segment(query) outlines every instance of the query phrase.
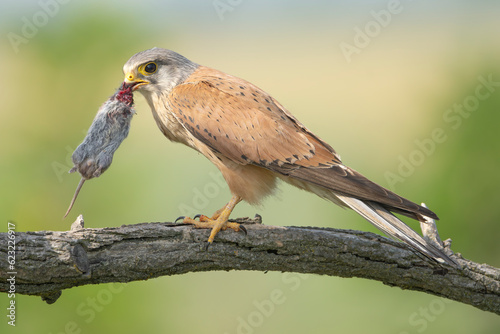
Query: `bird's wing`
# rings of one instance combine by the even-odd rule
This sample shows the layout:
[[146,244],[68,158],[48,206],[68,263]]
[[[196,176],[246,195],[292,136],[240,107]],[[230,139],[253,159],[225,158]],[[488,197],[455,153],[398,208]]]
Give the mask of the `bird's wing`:
[[208,72],[212,75],[197,75],[198,70],[190,76],[189,80],[174,88],[169,99],[172,104],[171,109],[181,123],[197,138],[217,152],[234,161],[242,164],[255,163],[266,165],[287,163],[292,164],[296,163],[306,166],[319,166],[320,162],[330,160],[330,165],[341,163],[340,158],[331,147],[312,134],[291,115],[285,112],[277,102],[266,93],[255,86],[245,81],[211,69],[205,68],[204,72]]
[[201,67],[182,84],[173,89],[169,98],[170,108],[176,117],[193,136],[209,147],[215,152],[239,164],[251,164],[263,167],[287,176],[320,186],[344,195],[380,203],[389,209],[417,219],[421,214],[436,219],[436,215],[431,211],[399,196],[388,190],[370,181],[359,173],[343,165],[338,154],[326,143],[312,133],[276,101],[261,89],[246,81],[206,67]]

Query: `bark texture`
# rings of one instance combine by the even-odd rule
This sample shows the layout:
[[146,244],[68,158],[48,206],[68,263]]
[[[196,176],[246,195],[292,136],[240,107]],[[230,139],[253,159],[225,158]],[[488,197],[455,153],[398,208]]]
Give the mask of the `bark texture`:
[[[371,233],[355,231],[307,227],[289,227],[267,226],[259,224],[259,219],[244,219],[248,235],[230,230],[221,232],[217,236],[214,243],[206,251],[205,247],[209,232],[181,224],[163,223],[144,223],[113,228],[83,228],[83,220],[80,216],[69,231],[15,232],[16,252],[14,268],[9,268],[6,246],[0,248],[0,291],[7,292],[12,288],[8,278],[15,275],[15,293],[40,296],[49,303],[55,302],[60,295],[62,290],[82,285],[143,280],[161,276],[213,270],[245,270],[295,272],[345,277],[357,277],[377,280],[391,286],[420,291],[468,304],[483,310],[500,314],[500,269],[466,260],[459,255],[452,255],[462,268],[439,267],[409,250],[405,245]],[[8,245],[8,233],[0,233],[0,244]]]

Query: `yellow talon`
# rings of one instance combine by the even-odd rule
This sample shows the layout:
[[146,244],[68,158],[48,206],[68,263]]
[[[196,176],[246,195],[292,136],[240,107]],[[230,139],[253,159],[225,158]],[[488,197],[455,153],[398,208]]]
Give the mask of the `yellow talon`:
[[189,217],[184,217],[183,223],[191,224],[198,228],[212,228],[208,241],[209,243],[213,242],[215,237],[219,231],[224,230],[228,228],[232,229],[237,232],[243,229],[238,223],[228,222],[229,217],[234,208],[242,199],[237,196],[233,196],[229,203],[225,205],[222,209],[217,210],[211,218],[201,214],[198,221]]

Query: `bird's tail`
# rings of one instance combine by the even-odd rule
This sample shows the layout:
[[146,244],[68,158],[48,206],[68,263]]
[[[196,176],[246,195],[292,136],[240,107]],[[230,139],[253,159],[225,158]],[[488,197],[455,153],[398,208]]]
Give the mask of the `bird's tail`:
[[454,267],[458,266],[454,261],[442,251],[430,244],[417,233],[381,205],[374,202],[365,202],[355,198],[336,194],[335,195],[338,199],[362,216],[380,230],[389,236],[401,240],[423,255],[439,263],[446,263]]

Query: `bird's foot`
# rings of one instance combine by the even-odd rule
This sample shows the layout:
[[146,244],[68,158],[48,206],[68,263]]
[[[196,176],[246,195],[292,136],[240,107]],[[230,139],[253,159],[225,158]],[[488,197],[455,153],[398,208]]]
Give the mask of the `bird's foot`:
[[[197,215],[193,218],[187,217],[179,217],[178,220],[182,218],[184,224],[192,224],[196,228],[212,229],[210,235],[208,239],[208,244],[213,243],[215,237],[219,231],[223,231],[229,228],[237,232],[240,231],[247,233],[246,228],[242,226],[238,223],[228,221],[230,215],[235,206],[241,199],[238,197],[233,197],[229,203],[221,209],[215,212],[212,217],[210,217],[203,215]],[[200,220],[196,220],[197,217]]]
[[183,219],[183,223],[190,224],[194,225],[195,228],[202,228],[207,229],[211,228],[212,230],[209,237],[208,242],[212,243],[215,237],[219,231],[223,231],[229,228],[237,232],[240,231],[244,231],[246,234],[246,229],[238,223],[229,222],[227,218],[225,219],[220,216],[214,219],[213,217],[208,217],[204,215],[199,215],[199,221],[190,217],[186,217]]

